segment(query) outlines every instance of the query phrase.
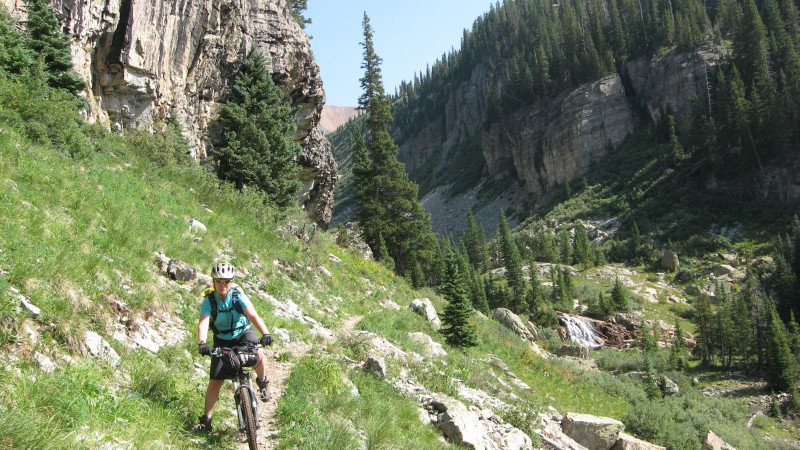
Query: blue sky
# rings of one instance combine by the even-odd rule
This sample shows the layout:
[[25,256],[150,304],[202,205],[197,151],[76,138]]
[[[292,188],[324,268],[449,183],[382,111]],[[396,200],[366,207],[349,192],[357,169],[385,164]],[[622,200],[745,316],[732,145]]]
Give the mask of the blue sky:
[[357,100],[361,93],[359,79],[364,75],[361,67],[363,52],[361,44],[363,37],[362,21],[364,12],[369,16],[373,32],[373,41],[377,54],[383,59],[382,70],[384,89],[391,95],[402,80],[412,80],[415,73],[422,71],[451,49],[459,49],[463,30],[472,28],[474,20],[489,10],[494,0],[308,0],[308,7],[304,15],[313,21],[306,26],[306,32],[312,37],[311,46],[320,68],[328,105],[341,106],[357,106]]

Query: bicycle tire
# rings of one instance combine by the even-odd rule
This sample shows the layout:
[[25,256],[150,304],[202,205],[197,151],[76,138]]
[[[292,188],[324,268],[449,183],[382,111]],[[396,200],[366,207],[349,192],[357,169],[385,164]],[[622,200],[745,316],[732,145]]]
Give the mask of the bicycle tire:
[[245,430],[250,450],[257,450],[257,435],[256,418],[254,417],[253,402],[254,400],[251,395],[251,390],[246,386],[241,386],[239,396]]

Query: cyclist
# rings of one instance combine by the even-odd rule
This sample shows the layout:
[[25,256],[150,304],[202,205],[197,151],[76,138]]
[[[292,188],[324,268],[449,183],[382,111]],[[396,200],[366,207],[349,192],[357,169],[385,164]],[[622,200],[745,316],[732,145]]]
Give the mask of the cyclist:
[[[235,268],[229,263],[218,263],[212,267],[213,287],[206,290],[202,301],[198,326],[199,354],[206,356],[211,355],[211,349],[207,343],[208,329],[214,331],[213,347],[231,347],[259,342],[264,346],[272,345],[273,340],[265,324],[241,288],[233,284]],[[200,431],[208,432],[212,431],[212,414],[219,397],[219,393],[225,379],[230,377],[220,358],[212,357],[210,369],[210,379],[206,390],[204,415],[200,417],[198,427]],[[256,382],[261,400],[265,402],[269,399],[268,381],[265,374],[265,361],[262,351],[258,349],[258,362],[253,368],[257,375]],[[251,325],[255,326],[262,335],[259,340]]]

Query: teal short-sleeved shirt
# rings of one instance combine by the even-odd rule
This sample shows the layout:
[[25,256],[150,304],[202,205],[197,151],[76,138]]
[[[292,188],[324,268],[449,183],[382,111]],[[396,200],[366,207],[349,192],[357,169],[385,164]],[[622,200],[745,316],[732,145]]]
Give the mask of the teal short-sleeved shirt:
[[[235,339],[250,328],[250,323],[248,318],[243,314],[239,314],[233,306],[234,296],[234,290],[238,290],[238,301],[241,303],[243,311],[252,307],[249,297],[238,287],[234,287],[228,293],[225,299],[221,299],[216,291],[212,292],[217,301],[217,316],[215,320],[215,325],[218,330],[234,330],[230,332],[215,333],[215,339],[231,340]],[[211,304],[207,295],[202,302],[200,311],[201,315],[211,315]]]

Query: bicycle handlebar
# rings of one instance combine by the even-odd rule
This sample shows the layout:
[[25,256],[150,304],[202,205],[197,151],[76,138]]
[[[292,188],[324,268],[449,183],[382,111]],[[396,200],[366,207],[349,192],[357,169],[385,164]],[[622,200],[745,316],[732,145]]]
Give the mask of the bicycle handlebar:
[[215,357],[219,357],[223,356],[226,352],[233,351],[238,348],[239,349],[244,349],[248,352],[254,352],[263,347],[257,342],[248,342],[243,345],[236,346],[232,347],[215,347],[211,349],[209,356]]

